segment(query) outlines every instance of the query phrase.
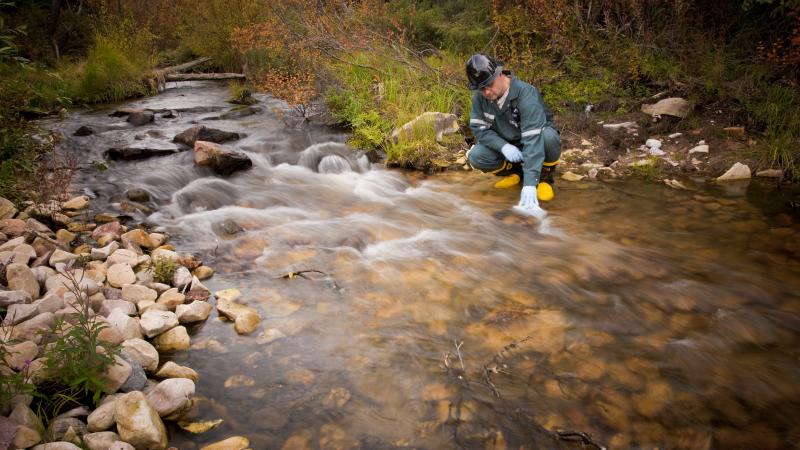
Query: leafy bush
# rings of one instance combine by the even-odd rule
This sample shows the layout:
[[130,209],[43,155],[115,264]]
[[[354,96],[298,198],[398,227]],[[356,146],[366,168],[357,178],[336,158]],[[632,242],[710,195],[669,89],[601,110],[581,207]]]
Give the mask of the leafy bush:
[[73,323],[68,322],[62,317],[57,318],[51,328],[50,335],[55,339],[45,353],[47,374],[52,381],[66,388],[58,391],[58,395],[70,398],[78,396],[90,396],[95,404],[107,388],[103,376],[111,366],[115,365],[115,356],[119,351],[119,347],[100,340],[100,333],[107,325],[98,321],[91,310],[87,294],[72,271],[61,272],[68,278],[67,288],[75,296]]

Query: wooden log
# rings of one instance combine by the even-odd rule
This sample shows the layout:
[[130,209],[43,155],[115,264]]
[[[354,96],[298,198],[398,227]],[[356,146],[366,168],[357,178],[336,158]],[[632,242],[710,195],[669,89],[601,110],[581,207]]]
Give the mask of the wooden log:
[[190,81],[213,80],[244,79],[246,78],[244,74],[236,73],[170,73],[165,76],[165,81]]
[[167,75],[173,73],[189,69],[196,66],[211,60],[212,58],[204,57],[192,61],[174,66],[172,66],[161,69],[154,70],[150,76],[146,78],[147,83],[155,90],[159,92],[163,90]]

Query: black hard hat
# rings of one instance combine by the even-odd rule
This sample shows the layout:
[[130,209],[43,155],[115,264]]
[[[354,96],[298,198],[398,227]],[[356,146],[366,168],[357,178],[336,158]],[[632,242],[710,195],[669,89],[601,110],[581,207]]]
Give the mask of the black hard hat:
[[493,58],[483,54],[475,54],[466,62],[466,72],[469,83],[468,88],[471,90],[479,90],[489,85],[502,71],[502,65]]

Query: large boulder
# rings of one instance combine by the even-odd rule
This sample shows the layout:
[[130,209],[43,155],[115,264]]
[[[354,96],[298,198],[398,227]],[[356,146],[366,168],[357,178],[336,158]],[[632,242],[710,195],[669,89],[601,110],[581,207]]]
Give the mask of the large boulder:
[[660,117],[664,115],[677,117],[682,119],[687,117],[691,111],[692,107],[691,103],[686,100],[681,98],[674,97],[663,99],[654,104],[643,104],[640,109],[645,113],[655,117]]
[[180,143],[190,147],[194,147],[196,141],[205,141],[215,143],[221,143],[239,139],[241,137],[238,133],[219,130],[202,126],[196,126],[183,131],[174,137],[173,142]]
[[185,378],[170,378],[162,381],[146,394],[147,401],[158,413],[162,417],[169,418],[178,416],[186,410],[190,405],[190,400],[195,392],[195,384],[192,380]]
[[114,414],[120,438],[124,441],[129,443],[139,450],[164,450],[167,446],[167,438],[166,429],[156,410],[150,406],[143,392],[136,391],[123,395],[116,401]]
[[459,130],[458,119],[456,115],[448,113],[434,112],[425,112],[392,132],[391,140],[396,143],[402,140],[409,140],[422,138],[421,134],[431,135],[424,137],[432,138],[441,143],[443,140],[443,135],[457,133]]
[[195,160],[198,166],[209,167],[216,173],[223,176],[228,176],[238,171],[245,170],[252,167],[252,161],[245,153],[226,148],[211,142],[201,141],[197,141],[194,146]]

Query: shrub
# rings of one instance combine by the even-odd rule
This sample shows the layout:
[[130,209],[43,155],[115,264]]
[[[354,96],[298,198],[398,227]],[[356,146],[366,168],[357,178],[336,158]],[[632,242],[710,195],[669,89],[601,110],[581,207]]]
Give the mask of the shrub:
[[98,402],[106,387],[103,376],[111,366],[115,364],[115,356],[119,350],[118,346],[99,340],[100,332],[108,326],[98,321],[91,310],[88,296],[81,286],[81,280],[76,279],[73,271],[69,270],[61,272],[68,280],[67,287],[76,299],[72,304],[75,311],[73,323],[68,322],[62,317],[57,318],[50,330],[50,334],[55,340],[47,349],[44,356],[46,360],[46,370],[51,380],[64,388],[56,390],[56,395],[68,399],[77,397],[90,396],[94,403]]
[[153,265],[154,275],[154,279],[156,282],[168,284],[170,283],[177,269],[177,264],[172,258],[166,257],[156,257]]

